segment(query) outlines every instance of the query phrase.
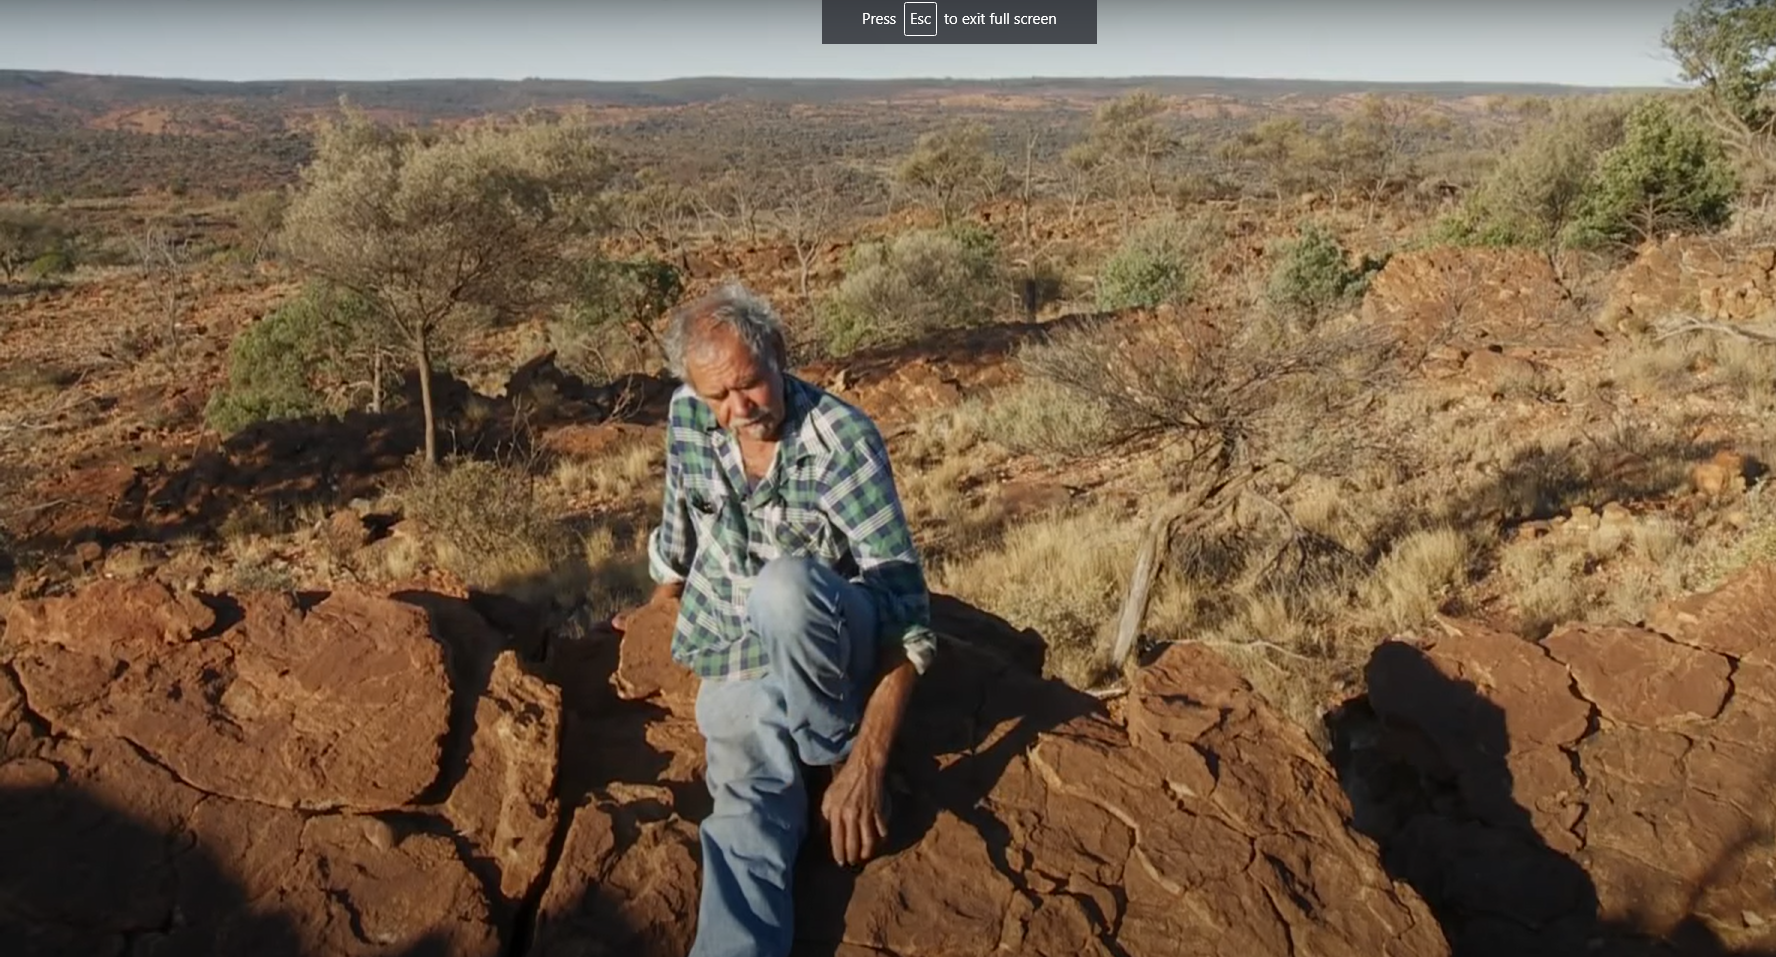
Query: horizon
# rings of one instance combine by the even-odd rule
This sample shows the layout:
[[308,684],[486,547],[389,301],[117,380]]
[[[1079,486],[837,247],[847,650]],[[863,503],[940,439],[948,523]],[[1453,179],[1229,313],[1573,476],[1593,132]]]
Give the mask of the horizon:
[[1610,89],[1680,87],[1659,34],[1684,4],[1675,0],[1631,0],[1609,5],[1587,0],[1500,0],[1498,5],[1366,0],[1336,6],[1299,0],[1256,0],[1240,6],[1151,0],[1098,0],[1099,42],[1094,45],[829,45],[820,43],[820,0],[761,0],[744,5],[713,0],[659,0],[649,5],[526,0],[496,9],[465,6],[420,11],[405,0],[377,0],[350,7],[322,2],[299,9],[193,0],[151,2],[15,0],[0,42],[0,69],[199,82],[422,82],[430,80],[655,83],[701,79],[838,81],[866,80],[1002,82],[1036,80],[1218,79],[1313,83],[1550,85]]
[[1676,88],[1669,84],[1629,86],[1567,83],[1529,80],[1369,80],[1277,75],[1150,74],[957,76],[919,75],[884,77],[855,77],[828,75],[761,75],[695,74],[646,79],[619,79],[543,76],[514,78],[470,75],[410,76],[364,79],[317,76],[277,76],[240,80],[193,76],[87,72],[0,66],[0,74],[54,75],[115,80],[241,85],[307,83],[347,85],[385,85],[439,83],[492,83],[589,84],[637,86],[700,82],[770,83],[774,82],[883,84],[927,82],[961,84],[1105,82],[1134,83],[1145,81],[1232,81],[1299,85],[1456,86],[1493,87],[1566,87],[1593,90],[1660,90]]

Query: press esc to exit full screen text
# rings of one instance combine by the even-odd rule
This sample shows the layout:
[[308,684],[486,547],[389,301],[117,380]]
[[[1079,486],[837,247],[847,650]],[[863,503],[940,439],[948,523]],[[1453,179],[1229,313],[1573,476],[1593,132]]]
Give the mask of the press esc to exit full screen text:
[[[943,14],[943,22],[947,24],[977,25],[1058,25],[1058,17],[1053,15],[1013,15],[1009,13],[975,13],[964,15]],[[865,12],[862,16],[862,24],[874,26],[890,26],[897,25],[897,18],[892,15],[876,15]]]

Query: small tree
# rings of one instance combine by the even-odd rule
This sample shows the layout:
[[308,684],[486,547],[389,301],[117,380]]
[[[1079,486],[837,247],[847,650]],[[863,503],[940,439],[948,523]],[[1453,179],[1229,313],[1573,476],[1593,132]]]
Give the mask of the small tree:
[[894,172],[896,182],[926,196],[939,212],[942,223],[946,227],[952,224],[961,210],[979,198],[994,192],[1004,173],[1003,164],[988,151],[988,129],[982,124],[960,124],[921,135],[913,151],[901,160]]
[[1137,90],[1099,108],[1094,118],[1090,141],[1103,156],[1115,165],[1120,195],[1126,198],[1138,188],[1151,199],[1160,194],[1158,176],[1161,163],[1176,152],[1179,146],[1178,137],[1162,122],[1166,103],[1158,95]]
[[1623,142],[1602,155],[1568,232],[1570,244],[1589,246],[1640,242],[1673,230],[1711,230],[1727,223],[1738,183],[1719,138],[1684,114],[1668,99],[1659,97],[1639,103],[1628,116]]
[[1236,139],[1224,142],[1218,149],[1224,159],[1258,164],[1263,170],[1276,198],[1281,201],[1287,192],[1303,183],[1312,170],[1312,160],[1318,145],[1298,117],[1276,117],[1263,121],[1240,134]]
[[830,166],[806,166],[787,174],[782,191],[782,200],[770,213],[771,220],[783,237],[792,247],[797,258],[799,293],[805,303],[809,296],[809,274],[817,256],[842,218],[844,203],[839,187],[840,169]]
[[157,297],[164,328],[160,338],[164,346],[176,356],[179,342],[179,322],[188,304],[187,287],[194,254],[191,238],[175,234],[164,226],[150,225],[141,234],[131,237],[131,247],[144,273],[148,277]]
[[1417,142],[1445,128],[1444,122],[1431,111],[1429,98],[1423,97],[1390,97],[1371,94],[1364,97],[1355,115],[1345,119],[1335,131],[1327,153],[1341,158],[1347,165],[1343,170],[1368,197],[1368,218],[1373,220],[1378,202],[1395,186],[1411,177]]
[[1776,106],[1771,95],[1776,86],[1776,4],[1766,0],[1698,0],[1676,14],[1662,37],[1664,46],[1673,56],[1685,81],[1700,83],[1707,111],[1717,131],[1754,168],[1763,186],[1776,170]]
[[431,377],[435,355],[451,334],[508,318],[558,296],[566,246],[593,234],[603,221],[598,199],[610,176],[610,165],[585,128],[575,123],[482,124],[441,133],[384,128],[348,107],[342,121],[325,123],[318,134],[314,161],[302,171],[302,185],[286,216],[283,246],[296,263],[362,297],[408,348],[420,382],[425,426],[425,461],[438,463]]

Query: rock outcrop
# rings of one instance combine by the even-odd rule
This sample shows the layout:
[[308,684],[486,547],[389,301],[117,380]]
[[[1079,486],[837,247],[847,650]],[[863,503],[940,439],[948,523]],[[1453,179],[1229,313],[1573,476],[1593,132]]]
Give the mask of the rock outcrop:
[[1571,954],[1636,940],[1664,940],[1681,953],[1767,952],[1776,942],[1776,851],[1767,838],[1776,821],[1769,799],[1776,763],[1766,732],[1776,716],[1776,568],[1751,569],[1714,592],[1660,606],[1645,627],[1566,624],[1539,643],[1457,622],[1446,635],[1385,643],[1368,663],[1369,705],[1382,720],[1382,732],[1358,743],[1348,763],[1359,793],[1360,822],[1381,840],[1391,867],[1418,887],[1443,918],[1457,954]]
[[1590,336],[1570,304],[1570,296],[1547,258],[1531,249],[1480,249],[1440,246],[1395,254],[1372,279],[1361,308],[1365,320],[1395,327],[1409,343],[1447,345],[1466,351],[1534,345],[1565,345]]
[[[689,680],[665,657],[671,616],[643,616],[631,625],[620,669],[614,633],[553,642],[538,661],[518,657],[467,601],[435,593],[193,596],[151,584],[101,584],[74,596],[21,602],[8,610],[0,661],[0,932],[22,954],[538,954],[683,955],[695,932],[699,850],[696,823],[707,809]],[[1447,951],[1435,917],[1415,893],[1383,872],[1374,844],[1349,826],[1349,808],[1329,765],[1301,732],[1271,712],[1212,651],[1177,645],[1141,672],[1119,719],[1095,699],[1038,678],[1031,644],[983,614],[949,616],[941,664],[920,682],[897,757],[895,818],[889,851],[857,871],[834,866],[816,826],[799,870],[799,938],[811,951],[849,955],[1147,955],[1279,953],[1433,955]]]
[[1598,327],[1611,331],[1641,330],[1675,313],[1685,313],[1709,321],[1734,322],[1763,318],[1776,306],[1776,249],[1752,247],[1708,236],[1686,236],[1643,245],[1634,261],[1621,271],[1597,320]]
[[[1348,805],[1329,766],[1303,732],[1272,712],[1216,654],[1199,646],[1177,645],[1140,673],[1123,722],[1113,719],[1095,699],[1039,678],[1019,658],[1016,640],[975,632],[976,640],[945,641],[939,665],[921,681],[906,720],[890,853],[851,873],[832,864],[818,827],[802,860],[799,937],[816,951],[853,955],[1149,955],[1285,953],[1420,955],[1446,952],[1441,932],[1424,903],[1381,871],[1373,844],[1350,828]],[[682,954],[688,936],[644,936],[641,929],[694,920],[696,894],[659,876],[693,870],[695,831],[674,808],[668,789],[643,787],[618,802],[581,808],[550,891],[590,903],[565,912],[545,899],[537,941],[566,953]],[[688,698],[663,656],[670,620],[632,624],[618,675],[621,688],[682,714]],[[633,935],[620,949],[598,950],[611,926]],[[589,897],[579,887],[607,889]]]
[[[476,667],[463,628],[491,633],[465,601],[431,595],[432,611],[384,596],[345,591],[323,596],[260,594],[200,599],[150,583],[102,582],[75,596],[17,603],[7,610],[0,666],[0,933],[19,954],[500,954],[515,936],[517,912],[542,870],[555,819],[553,782],[559,709],[551,687],[520,669],[512,653],[485,647],[486,667]],[[450,784],[441,808],[428,798]]]
[[8,616],[8,640],[20,649],[12,662],[33,708],[56,728],[81,737],[114,737],[129,741],[168,767],[180,780],[209,793],[285,808],[377,810],[394,809],[417,798],[437,777],[440,746],[447,732],[450,689],[443,646],[431,636],[425,612],[408,605],[361,595],[334,594],[306,611],[288,594],[248,595],[233,626],[210,638],[219,621],[212,608],[155,582],[125,583],[103,581],[78,600],[29,603]]

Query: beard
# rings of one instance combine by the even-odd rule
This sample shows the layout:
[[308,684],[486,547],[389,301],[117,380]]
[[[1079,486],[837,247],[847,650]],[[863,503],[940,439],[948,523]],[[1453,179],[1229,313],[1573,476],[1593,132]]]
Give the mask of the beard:
[[760,416],[744,420],[738,420],[731,423],[730,430],[751,439],[761,440],[770,438],[775,426],[774,418],[768,413],[762,413]]

